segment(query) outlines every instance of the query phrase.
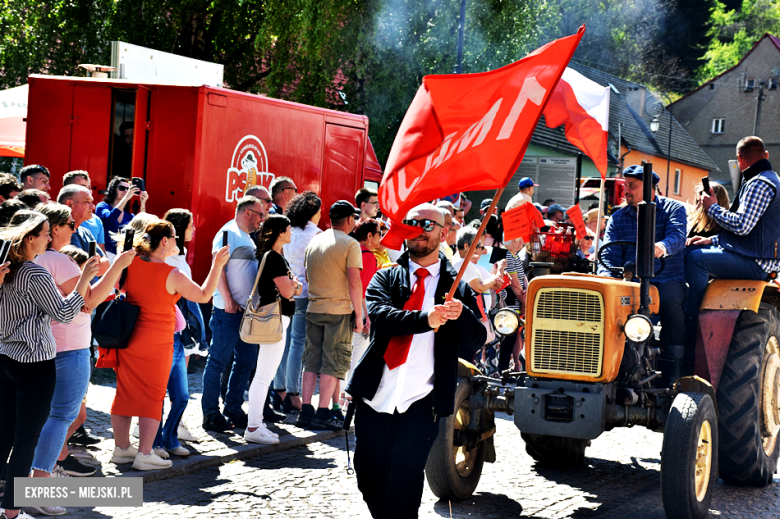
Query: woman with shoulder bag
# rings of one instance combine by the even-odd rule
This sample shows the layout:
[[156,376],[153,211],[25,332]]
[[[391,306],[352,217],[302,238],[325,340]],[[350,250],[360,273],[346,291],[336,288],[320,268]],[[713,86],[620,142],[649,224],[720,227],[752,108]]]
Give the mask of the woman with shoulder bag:
[[292,230],[290,221],[286,216],[271,214],[263,223],[258,233],[256,254],[261,265],[256,282],[256,293],[252,293],[253,300],[257,302],[256,308],[260,309],[268,305],[277,305],[280,298],[282,329],[281,339],[274,344],[260,344],[255,374],[249,392],[248,426],[243,437],[250,442],[265,444],[275,444],[279,442],[278,435],[268,430],[263,421],[263,409],[268,390],[283,356],[285,343],[285,338],[291,317],[295,311],[295,304],[292,298],[301,294],[303,286],[291,272],[289,264],[282,255],[282,246],[291,242]]
[[2,429],[0,436],[0,474],[5,474],[6,485],[1,507],[7,519],[30,516],[14,506],[14,479],[29,476],[40,433],[48,417],[56,380],[56,344],[51,328],[51,319],[64,323],[71,323],[84,306],[90,280],[96,276],[99,266],[97,257],[89,258],[70,294],[63,298],[49,272],[43,267],[32,263],[36,256],[44,254],[50,241],[48,217],[36,212],[23,210],[15,214],[11,222],[12,227],[0,233],[0,238],[11,242],[7,263],[0,267],[0,422]]
[[[163,459],[152,448],[159,425],[173,358],[173,346],[175,326],[175,305],[180,297],[197,302],[208,302],[216,289],[223,267],[229,259],[229,249],[224,247],[215,255],[210,272],[202,286],[196,284],[177,268],[167,264],[165,259],[177,253],[176,232],[172,223],[158,219],[147,225],[143,234],[135,234],[134,247],[138,255],[128,268],[125,286],[128,302],[140,308],[127,348],[115,350],[118,358],[114,368],[117,374],[117,389],[111,412],[111,420],[114,432],[115,448],[111,459],[114,464],[133,462],[133,468],[140,470],[152,470],[170,467],[172,461]],[[131,447],[129,435],[133,415],[139,417],[139,448]]]

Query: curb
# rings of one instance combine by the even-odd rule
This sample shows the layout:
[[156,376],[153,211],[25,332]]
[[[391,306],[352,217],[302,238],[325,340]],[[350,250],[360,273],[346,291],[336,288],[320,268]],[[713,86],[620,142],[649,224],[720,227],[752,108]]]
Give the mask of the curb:
[[[190,474],[204,469],[222,465],[235,460],[243,460],[253,458],[272,453],[285,451],[312,443],[326,441],[343,435],[344,431],[325,431],[317,432],[305,430],[300,430],[305,436],[289,434],[280,434],[279,443],[272,445],[248,444],[214,451],[207,455],[194,455],[174,460],[172,467],[163,470],[145,471],[130,470],[121,473],[117,477],[141,477],[144,484]],[[350,429],[350,433],[354,433],[354,426]]]

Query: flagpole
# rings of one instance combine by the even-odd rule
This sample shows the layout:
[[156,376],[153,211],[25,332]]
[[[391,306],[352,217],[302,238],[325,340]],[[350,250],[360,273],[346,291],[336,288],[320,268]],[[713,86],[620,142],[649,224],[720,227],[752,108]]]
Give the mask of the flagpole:
[[475,237],[468,250],[458,273],[446,297],[446,301],[450,301],[454,296],[459,283],[462,278],[475,251],[479,241],[484,232],[492,214],[496,207],[505,188],[503,187],[496,191],[491,204],[484,217]]
[[605,181],[603,175],[601,178],[601,184],[599,198],[599,203],[597,221],[595,236],[595,250],[596,254],[598,254],[600,239],[600,229],[601,223],[603,216],[603,206],[604,208],[603,200],[605,188]]

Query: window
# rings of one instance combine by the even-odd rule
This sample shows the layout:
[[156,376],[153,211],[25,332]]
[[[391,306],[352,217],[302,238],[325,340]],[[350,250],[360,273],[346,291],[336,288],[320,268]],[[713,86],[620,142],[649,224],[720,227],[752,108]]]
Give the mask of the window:
[[749,78],[745,80],[744,92],[750,92],[754,90],[755,84],[755,78]]
[[776,90],[778,87],[778,77],[770,77],[768,81],[768,89],[771,90]]
[[675,195],[679,195],[680,194],[681,174],[681,170],[679,169],[675,169],[674,186],[674,191],[673,191]]
[[714,89],[715,84],[714,83],[710,83],[709,85],[709,89],[711,90],[715,90]]
[[714,118],[712,121],[711,134],[720,134],[724,133],[725,129],[725,118]]

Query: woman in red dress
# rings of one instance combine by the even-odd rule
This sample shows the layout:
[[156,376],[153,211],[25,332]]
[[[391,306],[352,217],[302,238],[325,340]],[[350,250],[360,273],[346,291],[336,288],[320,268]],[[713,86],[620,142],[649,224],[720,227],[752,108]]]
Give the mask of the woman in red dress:
[[[135,238],[134,245],[138,255],[128,269],[124,287],[127,293],[127,301],[139,307],[140,312],[127,348],[117,351],[117,390],[111,412],[111,419],[114,432],[115,446],[112,462],[117,463],[133,462],[133,468],[140,470],[152,470],[170,467],[172,461],[163,459],[152,451],[153,443],[159,425],[172,361],[175,320],[174,305],[180,297],[200,303],[208,302],[216,289],[220,274],[229,257],[229,251],[226,246],[215,255],[211,270],[202,286],[198,286],[177,268],[167,265],[164,259],[178,252],[175,229],[170,222],[159,219],[147,225],[143,234]],[[129,432],[133,415],[139,417],[140,437],[138,450],[130,445]]]

